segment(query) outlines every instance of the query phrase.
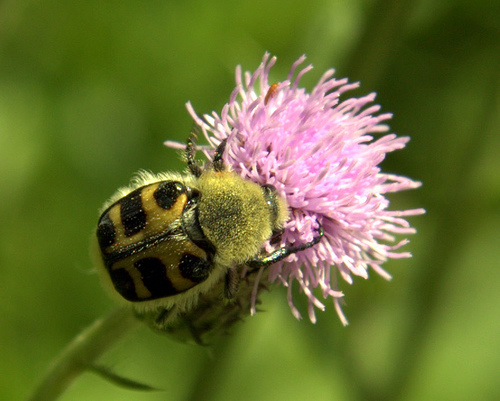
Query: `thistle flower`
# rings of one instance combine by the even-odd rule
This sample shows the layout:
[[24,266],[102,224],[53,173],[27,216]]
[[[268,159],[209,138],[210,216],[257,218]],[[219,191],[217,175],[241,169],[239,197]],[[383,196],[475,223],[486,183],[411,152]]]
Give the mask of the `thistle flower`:
[[[236,70],[236,87],[220,114],[198,116],[189,102],[186,107],[210,144],[202,149],[209,160],[213,157],[213,150],[223,139],[228,140],[223,158],[226,165],[243,177],[259,184],[272,184],[287,201],[290,208],[290,218],[280,239],[281,244],[265,245],[268,252],[284,244],[298,245],[312,240],[321,224],[325,234],[320,243],[271,266],[262,278],[288,287],[288,301],[294,316],[299,319],[301,315],[292,300],[292,289],[296,284],[308,299],[308,314],[311,321],[316,322],[315,307],[323,311],[325,307],[321,299],[331,298],[343,325],[348,322],[341,308],[343,294],[338,288],[338,276],[352,285],[354,276],[368,278],[369,267],[387,280],[391,277],[381,266],[387,259],[411,257],[410,253],[397,251],[407,243],[406,239],[396,242],[394,234],[411,234],[415,232],[404,217],[424,213],[423,209],[391,211],[385,194],[419,187],[420,183],[405,177],[381,172],[379,165],[387,153],[404,147],[410,139],[392,134],[378,135],[389,130],[384,122],[392,117],[390,113],[378,114],[380,106],[371,104],[376,97],[373,93],[363,97],[339,100],[343,93],[358,87],[358,83],[348,83],[347,79],[333,79],[334,70],[328,70],[309,94],[299,86],[301,77],[312,69],[311,65],[296,71],[306,58],[301,56],[293,65],[285,81],[269,84],[269,71],[277,60],[266,53],[260,65],[253,74],[246,72],[243,76],[239,65]],[[251,309],[254,314],[260,279],[258,275],[251,296]],[[178,148],[182,146],[168,140],[165,145]]]

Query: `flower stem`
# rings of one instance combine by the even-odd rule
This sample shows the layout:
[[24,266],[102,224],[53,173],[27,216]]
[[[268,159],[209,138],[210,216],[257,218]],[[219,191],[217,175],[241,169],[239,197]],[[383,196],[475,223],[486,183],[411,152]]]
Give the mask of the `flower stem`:
[[108,349],[126,334],[139,325],[139,322],[133,314],[130,308],[118,308],[104,317],[99,319],[77,336],[62,352],[52,363],[43,379],[31,396],[27,401],[49,401],[57,399],[78,376],[86,370]]

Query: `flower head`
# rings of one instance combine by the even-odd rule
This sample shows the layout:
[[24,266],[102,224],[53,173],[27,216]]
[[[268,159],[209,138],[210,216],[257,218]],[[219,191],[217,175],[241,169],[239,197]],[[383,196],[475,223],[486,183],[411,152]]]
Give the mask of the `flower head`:
[[[379,165],[387,153],[404,147],[410,138],[391,134],[379,135],[389,130],[384,123],[392,114],[377,114],[381,107],[373,104],[375,93],[359,98],[339,99],[343,93],[358,87],[358,83],[348,83],[347,79],[335,80],[333,70],[326,71],[310,94],[298,86],[301,77],[313,67],[309,65],[295,73],[306,57],[299,58],[293,65],[285,81],[277,83],[269,83],[269,72],[277,59],[266,54],[254,74],[248,72],[242,75],[240,66],[236,71],[236,87],[221,113],[198,117],[189,102],[186,107],[203,132],[211,147],[203,149],[209,160],[213,155],[213,150],[222,140],[228,139],[223,157],[226,165],[243,177],[257,183],[273,185],[286,200],[290,208],[290,218],[281,237],[281,244],[266,244],[267,251],[284,244],[297,245],[313,240],[320,225],[325,233],[320,243],[269,267],[267,279],[288,287],[288,300],[293,314],[300,319],[300,314],[292,301],[292,288],[296,282],[309,301],[308,313],[311,321],[316,321],[315,308],[324,309],[323,299],[331,298],[343,323],[347,321],[341,309],[343,293],[338,290],[337,276],[352,284],[354,275],[367,278],[369,267],[388,280],[390,275],[380,266],[389,258],[404,258],[412,256],[407,252],[397,252],[408,240],[395,241],[394,234],[411,234],[415,231],[403,217],[424,213],[422,209],[391,211],[385,194],[418,187],[420,183],[405,177],[381,172]],[[254,312],[258,283],[257,279],[252,300]]]

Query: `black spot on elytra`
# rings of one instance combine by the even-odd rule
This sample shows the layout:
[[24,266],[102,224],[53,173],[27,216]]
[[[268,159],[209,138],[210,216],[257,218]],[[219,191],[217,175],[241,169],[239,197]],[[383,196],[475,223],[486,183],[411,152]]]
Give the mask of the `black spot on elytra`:
[[129,237],[139,232],[145,228],[147,217],[142,207],[141,192],[141,188],[132,192],[120,200],[121,208],[120,214],[126,237]]
[[157,203],[161,208],[166,209],[170,209],[175,203],[180,195],[185,191],[185,187],[181,183],[172,181],[165,181],[160,183],[160,184],[154,193],[154,197]]
[[112,281],[115,288],[123,297],[129,301],[133,302],[142,301],[137,296],[133,280],[129,273],[125,269],[121,268],[122,269],[110,270],[109,273]]
[[180,271],[182,276],[196,283],[200,283],[207,279],[210,272],[211,267],[209,263],[205,260],[191,254],[184,254],[181,259],[179,266]]
[[166,268],[160,259],[152,257],[146,257],[135,262],[134,266],[138,269],[141,274],[142,281],[146,288],[150,291],[151,295],[148,299],[154,299],[171,296],[179,293],[180,291],[176,289],[168,278],[166,272]]
[[116,238],[116,232],[115,227],[109,216],[109,213],[105,213],[99,220],[96,234],[101,250],[103,250],[114,243]]

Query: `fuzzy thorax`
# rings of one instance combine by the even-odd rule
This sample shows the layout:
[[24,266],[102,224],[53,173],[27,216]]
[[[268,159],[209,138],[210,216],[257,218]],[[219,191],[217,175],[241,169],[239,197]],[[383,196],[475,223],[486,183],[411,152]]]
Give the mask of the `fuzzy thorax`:
[[286,203],[279,195],[275,194],[275,210],[271,207],[269,199],[263,196],[264,189],[259,185],[243,178],[230,171],[222,172],[207,172],[200,177],[198,184],[202,197],[199,204],[199,216],[200,224],[206,236],[217,248],[216,263],[225,266],[244,263],[259,253],[264,243],[276,232],[282,228],[288,217],[288,211]]

